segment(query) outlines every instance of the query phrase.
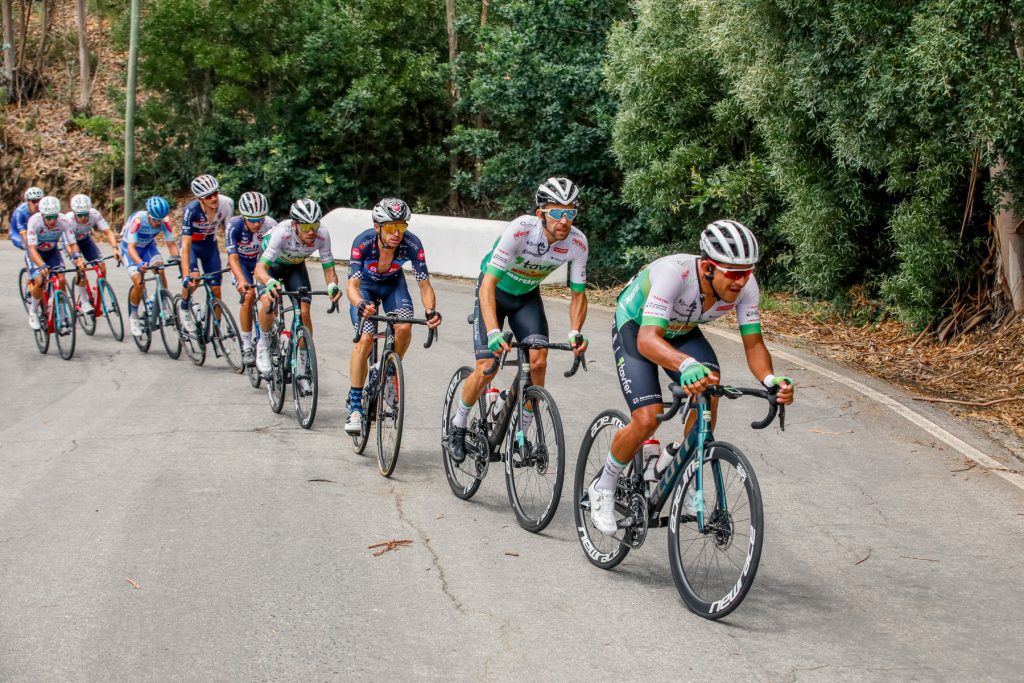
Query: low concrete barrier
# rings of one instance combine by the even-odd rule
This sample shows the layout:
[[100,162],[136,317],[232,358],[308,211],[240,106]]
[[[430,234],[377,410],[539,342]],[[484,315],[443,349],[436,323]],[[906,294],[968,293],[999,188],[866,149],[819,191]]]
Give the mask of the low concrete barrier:
[[[409,221],[409,229],[422,241],[426,254],[428,267],[432,273],[474,278],[479,275],[481,262],[505,227],[508,222],[422,214],[414,214]],[[331,210],[321,221],[330,233],[333,251],[337,259],[348,260],[355,237],[373,225],[371,211],[346,208]],[[564,265],[553,273],[545,280],[545,284],[566,284],[567,269]]]

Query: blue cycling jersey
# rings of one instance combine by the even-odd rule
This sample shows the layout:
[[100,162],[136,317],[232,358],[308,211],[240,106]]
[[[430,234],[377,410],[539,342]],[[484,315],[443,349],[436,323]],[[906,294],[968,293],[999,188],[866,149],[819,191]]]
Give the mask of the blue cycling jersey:
[[209,239],[215,239],[217,228],[222,225],[226,226],[227,222],[233,216],[234,204],[233,199],[221,194],[218,198],[218,208],[212,220],[208,218],[202,205],[198,199],[191,202],[186,206],[183,217],[181,236],[190,236],[194,242]]
[[27,229],[27,225],[30,215],[27,202],[22,202],[12,213],[10,218],[11,234],[11,241],[20,249],[25,249],[21,233]]
[[147,247],[154,242],[158,235],[163,234],[165,241],[170,242],[174,240],[174,236],[167,218],[160,220],[157,226],[153,226],[150,222],[146,211],[142,210],[132,214],[122,230],[121,237],[123,244],[136,244],[136,249]]
[[277,225],[277,221],[271,217],[266,216],[260,230],[254,233],[248,229],[242,216],[236,216],[228,221],[226,228],[226,235],[225,244],[227,254],[236,254],[242,262],[256,262],[262,250],[262,238],[267,234]]
[[349,278],[362,279],[375,282],[395,282],[401,275],[402,267],[406,262],[411,262],[417,281],[427,280],[429,276],[423,248],[419,238],[407,231],[395,251],[394,258],[385,272],[379,271],[380,250],[376,230],[370,229],[360,234],[353,243],[349,272]]

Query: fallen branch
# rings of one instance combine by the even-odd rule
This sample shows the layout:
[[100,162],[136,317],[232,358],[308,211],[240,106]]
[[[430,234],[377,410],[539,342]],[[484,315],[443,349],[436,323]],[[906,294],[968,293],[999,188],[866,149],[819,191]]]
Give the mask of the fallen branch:
[[921,401],[946,403],[976,407],[987,407],[1001,403],[1024,400],[1024,396],[1018,396],[989,400],[991,401],[976,402],[952,399],[948,399],[919,396],[914,396],[912,400]]
[[857,566],[861,564],[871,557],[871,549],[869,549],[867,554],[865,557],[858,561],[854,563],[854,566]]
[[374,558],[387,552],[411,545],[414,541],[410,540],[404,539],[402,540],[392,540],[380,543],[369,545],[368,549],[382,548],[373,554]]
[[131,585],[133,589],[139,589],[141,588],[140,584],[130,578],[125,577],[124,581],[127,581]]
[[930,558],[925,558],[909,556],[898,556],[905,559],[908,559],[922,561],[935,562],[939,562],[939,560]]

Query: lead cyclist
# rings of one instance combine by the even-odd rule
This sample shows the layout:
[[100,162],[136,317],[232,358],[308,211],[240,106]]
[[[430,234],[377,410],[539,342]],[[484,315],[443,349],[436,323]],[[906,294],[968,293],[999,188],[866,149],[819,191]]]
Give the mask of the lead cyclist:
[[[752,232],[742,224],[726,219],[709,224],[700,236],[701,255],[677,254],[657,259],[642,270],[627,285],[618,299],[612,333],[613,347],[620,388],[630,410],[630,422],[614,436],[602,474],[588,487],[592,524],[607,536],[617,532],[614,496],[617,479],[642,443],[655,433],[662,408],[659,367],[691,397],[699,396],[709,384],[720,382],[720,367],[716,354],[698,327],[735,310],[748,366],[753,375],[768,388],[778,386],[778,402],[787,406],[794,401],[794,383],[790,378],[775,376],[771,356],[762,339],[758,308],[760,293],[753,271],[759,259],[759,246]],[[695,415],[691,412],[686,425],[689,440],[693,440]],[[711,427],[715,426],[718,398],[711,397]],[[683,501],[689,513],[696,514],[691,494]]]

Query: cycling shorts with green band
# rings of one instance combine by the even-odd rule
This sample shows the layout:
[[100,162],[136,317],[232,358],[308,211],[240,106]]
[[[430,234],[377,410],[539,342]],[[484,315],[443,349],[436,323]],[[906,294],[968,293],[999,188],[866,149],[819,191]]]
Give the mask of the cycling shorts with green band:
[[[548,341],[549,329],[539,289],[535,289],[517,296],[497,288],[495,294],[495,311],[499,329],[503,328],[507,318],[515,339],[520,342],[530,340]],[[474,308],[473,329],[475,358],[479,360],[494,358],[494,354],[488,347],[488,331],[480,313],[479,296],[479,287],[483,277],[482,274],[478,279]]]
[[686,254],[675,254],[655,260],[634,277],[619,295],[616,310],[616,326],[620,328],[630,320],[641,326],[653,325],[664,329],[666,340],[689,333],[702,323],[708,323],[735,309],[741,335],[761,333],[758,307],[760,295],[756,279],[752,274],[733,303],[718,301],[704,312],[697,261],[699,257]]
[[588,242],[582,232],[573,226],[565,240],[549,243],[546,237],[542,220],[536,216],[524,215],[510,222],[481,263],[481,272],[499,278],[498,289],[512,295],[523,295],[536,289],[546,277],[563,264],[568,263],[568,283],[573,292],[585,291]]
[[[307,289],[311,289],[309,276],[306,268],[305,263],[293,264],[284,264],[276,263],[266,267],[271,278],[275,279],[282,283],[284,289],[288,291],[296,291],[303,287]],[[312,297],[310,296],[300,297],[300,301],[307,303],[311,303]]]
[[[631,412],[643,406],[662,404],[661,386],[659,380],[659,366],[642,355],[637,348],[637,338],[640,326],[634,321],[628,321],[620,327],[613,323],[612,337],[616,371],[622,393]],[[675,349],[693,358],[710,369],[720,371],[717,355],[702,333],[699,328],[693,328],[690,332],[670,338],[666,337],[666,341]],[[680,376],[678,370],[664,371],[671,380],[678,383]]]

